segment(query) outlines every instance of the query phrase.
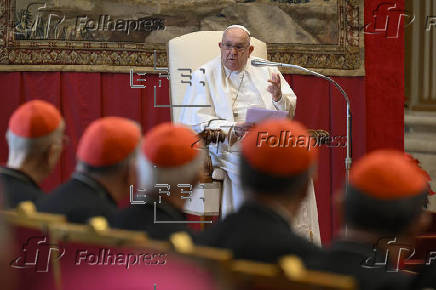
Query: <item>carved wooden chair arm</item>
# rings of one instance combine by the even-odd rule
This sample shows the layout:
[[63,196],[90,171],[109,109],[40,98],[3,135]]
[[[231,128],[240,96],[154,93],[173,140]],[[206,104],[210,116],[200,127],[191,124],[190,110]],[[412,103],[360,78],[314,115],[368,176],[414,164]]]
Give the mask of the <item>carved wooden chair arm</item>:
[[309,133],[310,133],[312,137],[314,137],[317,141],[318,146],[323,145],[329,144],[330,140],[330,135],[328,131],[321,129],[309,129]]

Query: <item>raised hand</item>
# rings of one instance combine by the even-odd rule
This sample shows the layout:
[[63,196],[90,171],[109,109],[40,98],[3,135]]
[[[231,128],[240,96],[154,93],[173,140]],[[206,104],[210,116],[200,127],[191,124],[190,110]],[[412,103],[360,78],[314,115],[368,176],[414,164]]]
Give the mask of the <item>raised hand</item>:
[[277,102],[278,101],[280,100],[282,96],[281,93],[281,80],[278,74],[274,73],[272,74],[272,78],[267,82],[272,83],[268,86],[267,91],[271,93],[273,100]]

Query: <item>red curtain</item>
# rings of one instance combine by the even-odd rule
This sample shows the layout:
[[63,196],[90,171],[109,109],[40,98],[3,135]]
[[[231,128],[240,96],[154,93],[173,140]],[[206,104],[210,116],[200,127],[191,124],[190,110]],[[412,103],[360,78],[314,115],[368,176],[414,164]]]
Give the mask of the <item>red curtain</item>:
[[[404,91],[405,74],[404,57],[405,53],[404,32],[404,17],[400,16],[400,22],[396,23],[396,14],[401,13],[406,15],[404,0],[387,1],[386,3],[378,0],[365,0],[365,24],[369,25],[373,25],[377,20],[378,26],[385,25],[386,32],[365,34],[365,65],[366,75],[365,79],[367,116],[367,149],[370,151],[382,148],[388,148],[400,150],[404,150]],[[385,8],[387,3],[396,9],[380,9],[376,13],[377,7],[382,4]],[[395,35],[398,29],[398,37],[392,36]]]
[[[327,130],[334,139],[346,141],[346,103],[343,97],[334,86],[330,85],[327,81],[312,76],[286,76],[287,79],[297,96],[297,106],[295,119],[300,121],[310,128]],[[320,230],[323,243],[328,243],[338,228],[336,210],[333,206],[333,195],[343,188],[345,177],[345,164],[346,148],[342,146],[338,147],[333,142],[332,147],[321,146],[318,168],[318,177],[315,183],[315,190],[317,199]],[[352,116],[352,153],[353,161],[358,160],[366,151],[366,114],[364,81],[364,77],[336,77],[335,79],[344,89],[350,97]]]

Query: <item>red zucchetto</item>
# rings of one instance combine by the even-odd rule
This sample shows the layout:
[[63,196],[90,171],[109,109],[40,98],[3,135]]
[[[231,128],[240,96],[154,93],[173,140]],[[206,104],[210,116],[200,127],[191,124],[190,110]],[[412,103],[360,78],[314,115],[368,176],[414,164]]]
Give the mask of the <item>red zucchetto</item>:
[[427,187],[427,179],[420,169],[408,158],[404,152],[389,150],[380,150],[372,152],[365,156],[353,165],[350,174],[350,179],[349,183],[355,188],[364,193],[377,199],[388,200],[393,200],[415,196],[424,192]]
[[77,150],[77,157],[80,161],[84,162],[93,167],[101,167],[110,166],[122,161],[130,155],[138,147],[141,137],[141,131],[138,124],[128,119],[120,117],[103,117],[91,123],[85,130],[79,142]]
[[9,121],[9,130],[15,135],[26,138],[36,138],[45,136],[56,130],[60,125],[62,118],[60,112],[51,104],[45,101],[39,100],[34,100],[26,103],[17,108],[12,115]]
[[292,176],[303,172],[309,169],[317,160],[317,149],[311,146],[315,145],[315,140],[310,135],[307,130],[301,123],[287,119],[274,119],[259,123],[254,128],[250,129],[242,141],[242,154],[248,163],[255,169],[261,172],[273,175],[284,176]]
[[166,122],[155,127],[146,134],[142,146],[142,151],[147,161],[159,168],[170,168],[179,167],[187,164],[192,161],[198,156],[201,143],[193,130],[184,126]]

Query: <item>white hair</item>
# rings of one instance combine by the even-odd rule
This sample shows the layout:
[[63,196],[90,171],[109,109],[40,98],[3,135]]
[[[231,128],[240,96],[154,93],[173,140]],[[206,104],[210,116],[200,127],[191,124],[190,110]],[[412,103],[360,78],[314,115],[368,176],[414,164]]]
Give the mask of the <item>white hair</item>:
[[245,27],[241,25],[232,25],[228,26],[225,30],[224,29],[223,36],[225,32],[230,29],[234,28],[238,28],[244,31],[248,34],[249,38],[251,36],[250,31]]
[[179,167],[163,168],[159,168],[147,159],[144,154],[140,154],[137,160],[138,180],[139,186],[147,191],[153,189],[156,184],[185,184],[194,180],[198,175],[204,165],[205,151],[200,149],[197,155],[192,161]]
[[59,126],[52,132],[44,136],[35,138],[28,138],[19,136],[15,134],[8,129],[6,133],[6,138],[9,148],[8,166],[11,165],[18,167],[30,157],[35,154],[39,154],[50,148],[48,147],[57,142],[61,142],[61,138],[63,137],[65,127],[65,123],[62,119]]

